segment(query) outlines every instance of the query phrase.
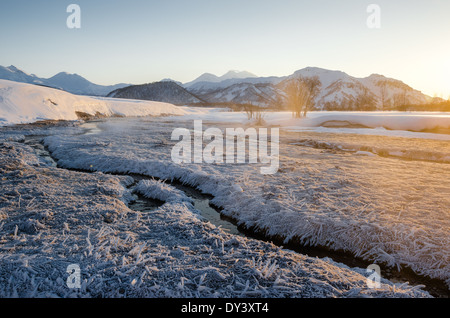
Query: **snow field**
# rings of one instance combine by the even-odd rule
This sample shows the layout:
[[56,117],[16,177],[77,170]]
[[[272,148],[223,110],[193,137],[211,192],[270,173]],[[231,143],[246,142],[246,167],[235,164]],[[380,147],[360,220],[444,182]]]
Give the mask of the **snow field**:
[[[292,112],[263,111],[263,118],[267,125],[271,125],[289,131],[314,131],[328,133],[338,133],[372,135],[413,138],[443,140],[450,141],[450,136],[448,134],[439,133],[439,131],[449,131],[450,127],[450,117],[449,113],[427,112],[318,112],[317,111],[309,112],[306,118],[292,118]],[[176,121],[197,120],[201,120],[213,122],[228,122],[239,123],[242,125],[248,125],[247,113],[241,112],[233,112],[225,110],[205,108],[187,107],[180,107],[186,114],[180,117],[171,117],[170,119]]]

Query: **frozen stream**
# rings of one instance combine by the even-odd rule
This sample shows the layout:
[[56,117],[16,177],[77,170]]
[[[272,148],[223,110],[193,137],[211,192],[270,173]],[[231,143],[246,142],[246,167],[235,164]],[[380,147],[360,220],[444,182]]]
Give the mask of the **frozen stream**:
[[[309,256],[328,257],[335,261],[343,263],[351,267],[358,267],[363,268],[367,267],[370,263],[360,259],[356,258],[350,254],[318,247],[303,247],[292,244],[283,244],[283,242],[270,239],[253,231],[241,227],[237,227],[232,219],[221,215],[220,209],[210,203],[212,196],[203,193],[193,187],[188,186],[176,181],[172,182],[164,181],[182,191],[193,200],[195,208],[200,211],[202,216],[213,224],[232,234],[273,241],[278,245],[285,245],[285,247]],[[404,270],[400,271],[389,269],[383,269],[384,277],[395,282],[408,282],[415,285],[425,285],[428,291],[436,296],[448,297],[448,290],[443,282],[434,279],[430,279],[417,275],[410,270]],[[161,206],[163,202],[146,198],[141,195],[136,195],[136,200],[129,205],[130,209],[145,213],[149,213]],[[41,142],[44,136],[27,136],[25,143],[33,147],[41,157],[53,166],[57,166],[56,162],[53,160],[48,151]],[[83,125],[86,130],[84,134],[91,135],[101,132],[94,121]],[[131,187],[141,180],[150,178],[149,177],[135,174],[129,174],[135,179],[135,183]]]
[[[222,228],[225,231],[231,234],[245,236],[231,220],[220,214],[217,207],[213,207],[210,201],[212,197],[209,195],[204,194],[192,187],[186,186],[179,182],[172,182],[164,181],[167,183],[182,191],[193,200],[195,208],[200,211],[202,216],[210,222],[215,225]],[[48,151],[41,142],[44,136],[27,136],[24,143],[34,148],[38,155],[50,165],[57,168],[57,164],[53,159]],[[136,197],[135,201],[130,203],[130,208],[137,211],[148,213],[160,207],[164,202],[153,199],[146,198],[142,195],[135,193]],[[134,174],[129,174],[134,178],[135,182],[130,188],[136,185],[136,183],[142,180],[151,178],[145,176]],[[92,133],[90,129],[87,133]],[[88,173],[88,171],[83,171]]]

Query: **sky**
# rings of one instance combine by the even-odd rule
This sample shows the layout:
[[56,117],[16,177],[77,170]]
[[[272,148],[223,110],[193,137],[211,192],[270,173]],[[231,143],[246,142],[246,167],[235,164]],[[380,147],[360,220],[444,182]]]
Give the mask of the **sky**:
[[[169,78],[186,83],[206,72],[220,76],[231,70],[248,71],[259,76],[285,76],[305,67],[311,66],[343,71],[355,77],[365,77],[375,73],[398,79],[428,95],[446,98],[450,97],[450,0],[308,0],[72,0],[0,0],[0,66],[14,65],[28,73],[48,78],[62,71],[78,74],[97,84],[108,85],[119,83],[142,84]],[[80,29],[72,29],[67,26],[67,18],[72,14],[66,10],[71,3],[80,6]],[[379,20],[374,20],[373,11],[367,11],[370,4],[376,4],[380,9]],[[378,28],[369,28],[367,20],[381,22]]]

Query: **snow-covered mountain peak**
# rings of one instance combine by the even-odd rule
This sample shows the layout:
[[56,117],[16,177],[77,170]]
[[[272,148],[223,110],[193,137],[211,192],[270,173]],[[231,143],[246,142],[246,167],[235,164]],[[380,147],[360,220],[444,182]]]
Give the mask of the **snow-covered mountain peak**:
[[306,67],[295,72],[292,76],[293,77],[310,77],[317,76],[321,79],[327,78],[333,81],[342,80],[346,80],[350,78],[351,76],[344,72],[336,70],[329,70],[321,68],[315,67]]
[[82,79],[88,81],[81,76],[75,73],[72,74],[67,72],[59,72],[59,73],[50,78],[50,80],[53,79],[59,79],[63,78]]
[[233,79],[237,79],[254,78],[257,76],[247,71],[242,71],[230,70],[230,71],[219,77],[219,76],[209,73],[205,73],[200,76],[193,81],[184,84],[183,86],[185,87],[189,87],[197,83],[201,83],[205,82],[210,83],[219,83],[228,80]]
[[9,70],[12,72],[18,72],[22,70],[20,70],[16,67],[13,65],[11,65],[5,68]]
[[215,82],[220,81],[220,78],[217,76],[213,74],[209,73],[204,73],[195,80],[193,81],[200,82],[206,81],[209,82]]
[[378,79],[383,80],[388,78],[383,75],[374,73],[375,74],[371,74],[371,75],[367,77],[373,79]]
[[30,75],[23,71],[13,65],[9,65],[11,66],[5,67],[1,66],[1,70],[3,70],[3,72],[7,72],[13,74],[19,74],[23,75],[30,76]]
[[227,73],[220,77],[220,80],[234,79],[237,78],[246,78],[257,77],[256,75],[246,71],[229,70]]

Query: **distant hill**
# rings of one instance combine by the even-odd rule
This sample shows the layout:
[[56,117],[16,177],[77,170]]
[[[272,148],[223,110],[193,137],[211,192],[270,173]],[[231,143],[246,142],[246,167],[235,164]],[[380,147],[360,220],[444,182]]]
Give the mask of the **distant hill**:
[[97,85],[77,74],[70,74],[65,72],[61,72],[50,78],[40,78],[33,74],[28,74],[14,66],[4,67],[0,65],[0,79],[45,86],[56,88],[75,94],[81,95],[100,96],[105,96],[113,90],[130,85],[125,83],[108,86]]
[[82,95],[105,96],[111,91],[126,86],[130,84],[119,84],[108,86],[104,86],[95,84],[87,80],[81,76],[77,74],[70,74],[65,72],[61,72],[50,78],[46,80],[47,85],[64,90],[71,93],[76,94]]
[[203,103],[204,101],[188,91],[173,81],[162,81],[153,83],[140,85],[133,85],[115,90],[108,94],[107,97],[130,99],[147,100],[170,103],[176,105],[182,105]]

